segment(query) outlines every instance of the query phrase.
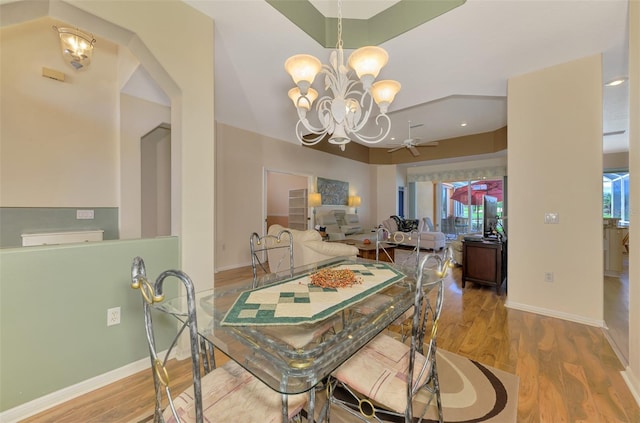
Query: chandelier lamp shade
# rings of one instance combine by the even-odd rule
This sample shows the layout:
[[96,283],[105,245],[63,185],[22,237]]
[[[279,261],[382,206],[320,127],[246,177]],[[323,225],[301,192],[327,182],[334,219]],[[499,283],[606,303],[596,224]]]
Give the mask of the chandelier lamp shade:
[[[323,64],[316,57],[306,54],[295,55],[286,60],[285,68],[297,86],[289,91],[288,95],[297,109],[299,120],[296,126],[296,136],[303,145],[313,145],[322,141],[328,134],[330,143],[339,145],[341,150],[345,151],[345,145],[350,142],[352,137],[364,143],[373,144],[383,141],[389,133],[391,125],[387,112],[401,86],[397,81],[385,80],[374,82],[382,68],[388,61],[388,53],[378,46],[366,46],[352,52],[345,67],[342,34],[341,5],[339,0],[338,5],[338,40],[336,49],[331,52],[329,64]],[[373,134],[360,133],[372,116],[374,101],[377,105],[380,113],[375,116]],[[318,99],[319,93],[311,86],[319,73],[324,79],[325,94]],[[308,115],[314,109],[314,124],[309,120]]]
[[67,63],[68,63],[77,70],[85,69],[90,64],[94,45],[96,41],[93,36],[85,33],[77,29],[53,26],[53,29],[58,32],[60,39],[62,55]]

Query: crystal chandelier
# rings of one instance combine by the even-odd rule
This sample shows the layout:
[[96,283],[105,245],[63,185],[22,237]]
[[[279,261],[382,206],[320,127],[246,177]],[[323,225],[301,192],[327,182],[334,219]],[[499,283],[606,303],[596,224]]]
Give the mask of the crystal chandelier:
[[[330,143],[339,145],[342,152],[353,137],[365,143],[372,144],[380,142],[389,134],[391,123],[387,114],[388,108],[401,86],[399,82],[391,80],[374,81],[381,69],[388,62],[388,54],[384,49],[374,46],[363,47],[356,50],[349,56],[347,68],[344,63],[344,57],[342,35],[342,18],[341,1],[338,0],[338,39],[336,49],[330,53],[330,65],[323,64],[314,56],[301,54],[290,57],[285,63],[285,68],[297,86],[289,91],[288,95],[296,107],[299,119],[296,128],[297,139],[304,145],[313,145],[318,143],[328,134]],[[310,112],[314,101],[318,98],[318,92],[310,86],[318,73],[323,74],[326,94],[319,99],[315,106],[318,124],[312,124],[306,116]],[[368,135],[360,133],[367,123],[372,113],[374,100],[380,110],[374,121],[377,134]],[[352,79],[352,70],[356,73],[358,79]],[[305,130],[311,134],[303,134]]]

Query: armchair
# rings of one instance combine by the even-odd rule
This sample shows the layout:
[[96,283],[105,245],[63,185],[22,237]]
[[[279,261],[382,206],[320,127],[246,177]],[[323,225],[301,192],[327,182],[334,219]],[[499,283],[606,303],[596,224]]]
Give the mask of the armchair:
[[334,213],[323,213],[316,216],[317,222],[321,227],[325,227],[325,232],[328,236],[330,241],[335,241],[345,239],[345,235],[341,230],[337,220]]
[[[277,224],[275,224],[268,228],[268,235],[276,236],[282,231],[287,229],[291,234],[293,241],[293,246],[294,266],[299,266],[316,262],[336,257],[346,257],[355,258],[359,251],[357,247],[341,243],[328,242],[324,242],[319,232],[312,230],[301,231],[292,229],[285,228]],[[287,254],[286,249],[272,249],[267,252],[268,257],[268,261],[271,268],[271,263],[278,263],[283,259],[282,254]],[[282,236],[287,237],[286,231]],[[276,269],[272,269],[272,272]]]

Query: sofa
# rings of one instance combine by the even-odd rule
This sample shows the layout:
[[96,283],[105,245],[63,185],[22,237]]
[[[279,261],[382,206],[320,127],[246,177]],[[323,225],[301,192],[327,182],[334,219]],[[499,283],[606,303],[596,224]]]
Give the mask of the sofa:
[[350,214],[346,213],[342,210],[334,210],[316,215],[316,223],[320,226],[326,228],[325,231],[329,237],[329,240],[333,241],[340,240],[355,234],[359,234],[364,233],[357,214]]
[[[336,257],[341,257],[356,258],[359,252],[358,248],[354,246],[341,243],[328,242],[322,241],[322,237],[318,231],[314,230],[308,230],[302,231],[288,228],[275,224],[268,228],[268,235],[272,235],[277,236],[279,232],[286,229],[291,232],[293,240],[293,244],[294,266],[296,267]],[[287,249],[279,249],[269,250],[267,254],[268,263],[270,272],[274,273],[283,270],[281,263],[288,267]]]
[[[382,221],[381,227],[385,228],[390,234],[391,240],[398,241],[399,244],[408,246],[415,247],[417,243],[417,237],[412,234],[419,233],[420,239],[420,243],[419,247],[422,249],[436,250],[440,250],[444,248],[446,239],[444,233],[438,232],[430,231],[428,218],[418,219],[417,229],[407,231],[407,229],[412,229],[411,225],[404,228],[399,228],[398,223],[398,218],[391,217]],[[404,229],[404,231],[399,230]]]

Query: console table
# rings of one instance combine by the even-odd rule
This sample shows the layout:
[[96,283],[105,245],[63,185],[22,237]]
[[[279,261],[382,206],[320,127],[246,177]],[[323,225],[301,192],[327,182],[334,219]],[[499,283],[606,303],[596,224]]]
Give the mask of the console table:
[[500,295],[503,282],[506,290],[507,267],[507,254],[506,243],[502,242],[481,240],[477,241],[465,241],[463,243],[463,261],[462,288],[464,288],[467,281],[496,287],[496,292]]

